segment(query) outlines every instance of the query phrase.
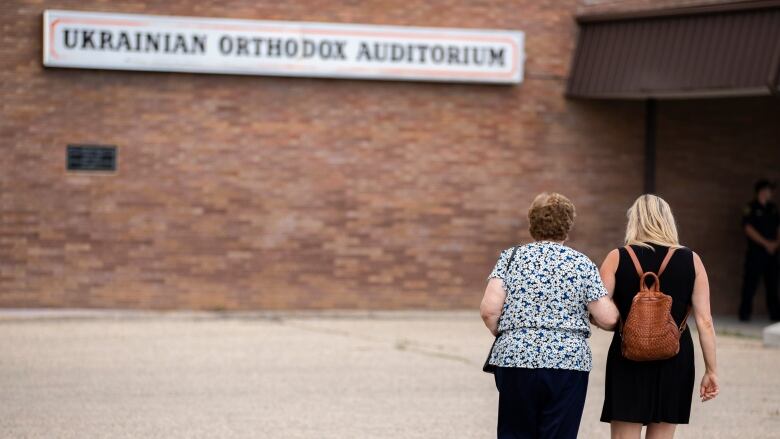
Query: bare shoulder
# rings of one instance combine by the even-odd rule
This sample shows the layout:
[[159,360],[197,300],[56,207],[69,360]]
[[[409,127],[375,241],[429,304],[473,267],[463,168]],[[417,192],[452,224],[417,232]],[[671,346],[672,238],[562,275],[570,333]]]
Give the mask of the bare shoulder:
[[620,253],[618,248],[615,248],[608,253],[605,258],[602,265],[609,266],[617,266],[619,262],[620,257]]
[[696,274],[705,273],[706,275],[706,271],[702,260],[700,256],[695,251],[691,250],[690,251],[692,254],[693,262]]

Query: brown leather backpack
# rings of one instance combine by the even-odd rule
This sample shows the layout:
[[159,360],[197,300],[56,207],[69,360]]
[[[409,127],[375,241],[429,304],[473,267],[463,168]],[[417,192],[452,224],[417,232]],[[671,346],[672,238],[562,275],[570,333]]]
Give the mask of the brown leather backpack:
[[[632,301],[631,307],[625,322],[620,324],[620,332],[622,340],[621,349],[624,357],[634,361],[649,361],[669,359],[679,353],[679,342],[681,334],[687,326],[687,319],[691,310],[690,306],[679,328],[671,315],[672,297],[661,292],[659,277],[665,269],[675,250],[673,247],[669,249],[657,274],[652,272],[644,272],[634,250],[629,246],[624,246],[631,258],[640,277],[640,290]],[[648,277],[654,278],[654,282],[650,290],[645,282]]]

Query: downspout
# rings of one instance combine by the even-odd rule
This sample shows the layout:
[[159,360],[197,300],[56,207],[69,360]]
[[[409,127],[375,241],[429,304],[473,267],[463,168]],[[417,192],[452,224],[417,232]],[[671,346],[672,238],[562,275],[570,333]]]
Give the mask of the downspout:
[[645,125],[644,148],[644,193],[654,193],[656,190],[656,155],[657,105],[655,99],[649,98],[645,100]]

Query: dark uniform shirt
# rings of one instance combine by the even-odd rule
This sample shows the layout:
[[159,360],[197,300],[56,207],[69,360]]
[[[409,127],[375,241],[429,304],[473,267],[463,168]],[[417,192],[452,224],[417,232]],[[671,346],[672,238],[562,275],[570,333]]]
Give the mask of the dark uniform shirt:
[[[778,227],[780,224],[780,216],[777,206],[773,202],[769,202],[765,205],[761,205],[757,200],[754,200],[745,207],[743,215],[743,226],[749,224],[762,236],[766,239],[774,241],[778,239]],[[760,250],[766,252],[763,247],[748,237],[748,250],[753,251]]]

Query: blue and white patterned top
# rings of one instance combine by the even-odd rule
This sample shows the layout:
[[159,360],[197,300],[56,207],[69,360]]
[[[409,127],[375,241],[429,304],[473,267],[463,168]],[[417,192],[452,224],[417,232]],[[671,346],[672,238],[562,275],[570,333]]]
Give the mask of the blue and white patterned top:
[[503,250],[489,278],[501,278],[507,295],[498,326],[501,334],[496,342],[489,363],[501,367],[546,368],[591,371],[592,357],[587,339],[591,334],[586,304],[607,295],[596,266],[587,256],[561,244],[544,241],[539,241],[518,247],[513,261],[507,270],[507,263],[513,248]]

